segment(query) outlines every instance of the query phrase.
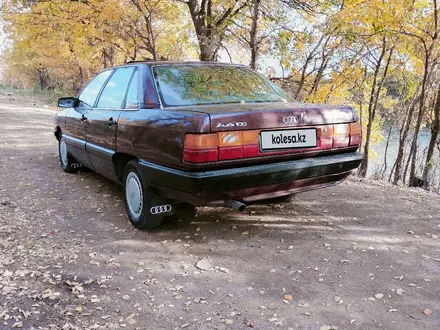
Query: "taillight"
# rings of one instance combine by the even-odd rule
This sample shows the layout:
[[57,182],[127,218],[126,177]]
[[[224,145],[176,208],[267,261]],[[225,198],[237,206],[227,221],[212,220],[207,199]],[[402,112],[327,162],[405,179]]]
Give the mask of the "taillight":
[[255,157],[259,155],[259,131],[233,131],[231,132],[221,132],[214,134],[189,134],[185,136],[184,149],[184,161],[193,163],[212,162],[220,160],[238,159],[243,158]]
[[350,124],[350,146],[360,145],[361,143],[361,136],[362,130],[361,126],[359,122],[355,122]]
[[331,149],[333,146],[333,125],[326,125],[328,126],[323,126],[319,128],[318,129],[318,139],[319,143],[318,147],[322,149]]
[[184,147],[184,161],[193,163],[197,163],[214,162],[218,160],[218,141],[217,134],[201,134],[199,135],[189,134],[185,136]]
[[333,146],[334,148],[339,147],[345,147],[349,146],[350,136],[350,129],[349,124],[335,124],[337,125],[333,125]]
[[219,160],[237,159],[242,158],[243,132],[223,132],[218,134],[218,140]]
[[[235,159],[248,158],[279,153],[293,152],[297,152],[302,150],[283,150],[279,152],[264,152],[260,153],[259,142],[260,130],[252,130],[250,131],[237,131],[223,132],[208,134],[186,134],[184,142],[184,161],[192,163],[203,163]],[[360,145],[361,141],[361,127],[358,121],[350,124],[338,124],[321,126],[317,127],[318,145],[316,149],[320,150]]]
[[256,157],[259,155],[259,139],[260,131],[258,130],[254,130],[252,131],[244,131],[243,134],[243,158]]

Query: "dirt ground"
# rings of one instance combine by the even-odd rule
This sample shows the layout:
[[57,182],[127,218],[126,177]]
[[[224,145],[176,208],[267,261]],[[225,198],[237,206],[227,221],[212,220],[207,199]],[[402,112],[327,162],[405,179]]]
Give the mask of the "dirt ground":
[[246,213],[235,213],[227,209],[201,208],[196,217],[167,223],[155,231],[139,231],[132,228],[126,217],[119,186],[92,172],[73,174],[64,173],[59,166],[57,143],[52,132],[54,110],[18,102],[2,97],[0,104],[0,329],[221,329],[440,329],[440,214],[439,195],[401,188],[353,178],[336,187],[302,194],[288,204],[251,206]]

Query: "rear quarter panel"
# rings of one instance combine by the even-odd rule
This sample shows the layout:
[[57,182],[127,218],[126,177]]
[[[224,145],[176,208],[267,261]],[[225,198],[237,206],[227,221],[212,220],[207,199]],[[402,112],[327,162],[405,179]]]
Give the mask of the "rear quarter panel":
[[142,159],[158,164],[168,166],[175,168],[185,168],[189,166],[182,162],[184,136],[188,133],[201,133],[210,131],[210,122],[208,114],[187,111],[183,111],[159,109],[141,109],[133,111],[133,110],[122,111],[118,121],[117,144],[117,152],[129,154]]

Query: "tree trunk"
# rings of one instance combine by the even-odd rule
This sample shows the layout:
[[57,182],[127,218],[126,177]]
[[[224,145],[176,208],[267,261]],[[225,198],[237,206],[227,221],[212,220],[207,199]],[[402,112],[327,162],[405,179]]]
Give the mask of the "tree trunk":
[[323,58],[323,61],[322,61],[314,80],[312,87],[306,99],[306,102],[308,102],[311,96],[316,94],[318,90],[319,85],[322,79],[324,72],[327,67],[329,60],[330,59],[327,59]]
[[103,63],[105,68],[113,67],[115,64],[115,49],[111,46],[104,46],[102,52],[103,50]]
[[208,37],[201,36],[203,37],[201,39],[204,41],[199,41],[200,56],[200,60],[203,61],[216,61],[217,55],[217,54],[214,48],[213,50],[212,44]]
[[142,6],[140,1],[136,0],[130,0],[137,9],[142,16],[145,23],[145,27],[147,32],[147,36],[142,39],[148,52],[153,56],[153,60],[157,60],[157,53],[155,43],[155,38],[154,34],[152,21],[153,13],[154,9],[149,9],[145,6],[146,5]]
[[427,156],[423,173],[423,179],[426,183],[429,178],[430,171],[432,167],[432,160],[435,148],[440,130],[440,84],[438,88],[436,102],[434,108],[434,116],[433,120],[431,124],[431,135],[429,144],[427,152]]
[[75,91],[79,91],[85,84],[86,77],[85,76],[84,69],[80,62],[76,52],[73,47],[73,45],[69,40],[69,49],[79,69],[79,84],[75,78],[74,83],[74,89]]
[[398,181],[402,178],[402,166],[403,166],[405,146],[408,136],[411,125],[411,121],[414,114],[415,109],[416,105],[419,101],[419,96],[413,100],[411,104],[408,112],[404,122],[400,131],[400,136],[399,143],[398,152],[395,163],[395,169],[393,181],[393,184],[397,185]]
[[[407,180],[406,178],[407,178],[408,171],[411,161],[412,157],[412,153],[410,152],[408,156],[408,158],[404,169],[403,176],[403,184],[406,184]],[[412,144],[411,147],[412,149]],[[414,140],[413,141],[414,143]]]
[[387,157],[389,146],[389,144],[393,128],[394,128],[395,121],[393,121],[390,127],[387,138],[386,142],[385,153],[384,151],[383,169],[383,176],[385,175],[387,168],[388,164],[387,163]]
[[315,55],[318,48],[319,48],[325,37],[324,33],[315,46],[308,55],[305,61],[304,65],[301,70],[302,71],[301,76],[301,78],[296,92],[294,98],[298,100],[301,92],[304,86],[307,73],[307,70],[310,63],[313,59]]
[[44,91],[48,89],[49,85],[49,75],[46,68],[42,68],[37,70],[38,75],[38,79],[41,92],[42,91]]
[[225,34],[226,28],[226,22],[235,16],[244,8],[248,6],[248,2],[247,1],[237,7],[239,0],[229,1],[230,6],[223,12],[213,12],[218,10],[216,4],[213,5],[212,0],[190,0],[183,2],[188,6],[196,33],[200,51],[200,61],[213,61],[217,60],[217,53],[220,48],[222,40]]
[[[380,90],[380,86],[378,86],[378,78],[383,58],[385,56],[386,48],[386,39],[384,36],[383,40],[381,53],[376,65],[373,78],[373,81],[368,108],[368,120],[366,136],[364,148],[364,157],[359,169],[359,176],[366,177],[368,169],[368,155],[370,146],[370,142],[373,122],[375,118],[375,107],[377,106],[377,102],[375,102],[375,98],[379,95]],[[377,87],[379,89],[377,93],[376,92]],[[386,74],[384,72],[384,77]]]
[[212,45],[211,34],[213,32],[212,25],[212,5],[211,0],[204,1],[199,5],[199,0],[191,0],[186,2],[189,9],[196,33],[197,38],[200,52],[200,61],[212,61],[216,58],[214,53],[215,47]]
[[155,42],[155,37],[153,32],[152,19],[152,15],[151,13],[147,16],[146,23],[147,25],[148,41],[149,44],[151,49],[150,51],[153,57],[153,60],[156,61],[157,59],[157,54]]
[[424,69],[424,73],[422,82],[420,99],[419,106],[419,110],[413,139],[410,152],[411,160],[410,174],[409,181],[409,186],[414,187],[416,182],[416,164],[418,140],[418,136],[420,132],[422,122],[424,114],[425,106],[426,87],[428,78],[429,68],[430,52],[426,51],[425,54]]
[[251,60],[250,67],[255,70],[256,69],[256,65],[258,53],[257,33],[258,25],[258,21],[259,17],[261,0],[254,0],[253,3],[253,7],[252,22],[251,26],[249,43],[251,51]]
[[85,74],[84,70],[82,66],[79,66],[79,76],[80,80],[79,82],[79,86],[75,86],[74,88],[75,92],[78,92],[84,87],[85,83]]

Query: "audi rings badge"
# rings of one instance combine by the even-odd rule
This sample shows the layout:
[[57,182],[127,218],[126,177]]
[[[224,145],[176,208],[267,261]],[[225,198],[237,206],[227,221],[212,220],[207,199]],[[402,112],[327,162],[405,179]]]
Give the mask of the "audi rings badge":
[[163,213],[167,213],[171,211],[172,210],[172,206],[169,204],[164,205],[154,206],[150,208],[150,213],[154,215],[162,214]]
[[284,124],[288,125],[295,124],[299,122],[299,118],[296,116],[291,116],[287,117],[283,117],[282,121],[283,121]]

